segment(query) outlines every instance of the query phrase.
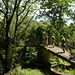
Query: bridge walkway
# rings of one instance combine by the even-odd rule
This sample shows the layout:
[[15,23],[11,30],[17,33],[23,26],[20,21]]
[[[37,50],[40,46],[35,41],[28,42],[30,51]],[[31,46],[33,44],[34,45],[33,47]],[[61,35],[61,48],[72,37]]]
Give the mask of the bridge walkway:
[[47,49],[45,50],[47,50],[53,54],[61,58],[62,59],[63,59],[68,62],[72,64],[75,64],[75,54],[73,54],[69,52],[66,50],[65,49],[65,53],[64,53],[62,48],[55,46],[54,49],[52,45],[47,45],[49,46],[42,46]]

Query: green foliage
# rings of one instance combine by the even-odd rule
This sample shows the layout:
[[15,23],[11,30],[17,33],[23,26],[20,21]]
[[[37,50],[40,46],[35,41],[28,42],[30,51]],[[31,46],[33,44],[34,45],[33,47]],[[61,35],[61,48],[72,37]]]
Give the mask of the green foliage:
[[26,56],[27,60],[31,60],[35,58],[37,55],[37,48],[35,47],[27,47],[27,49]]
[[56,67],[55,69],[61,72],[64,72],[70,74],[75,74],[75,69],[71,69],[71,67],[68,71],[65,66],[63,70],[63,67],[59,68],[61,67]]
[[36,34],[37,38],[36,36],[38,46],[40,44],[42,44],[43,38],[43,33],[44,27],[42,26],[38,26],[36,30]]
[[37,69],[26,68],[28,69],[22,69],[10,75],[17,75],[15,74],[20,75],[46,75],[44,74],[39,70]]
[[0,28],[0,48],[4,48],[3,49],[5,48],[5,42],[4,44],[5,40],[5,29],[1,27]]
[[[52,68],[53,68],[61,72],[72,74],[75,74],[75,70],[74,72],[75,69],[73,69],[69,67],[71,65],[69,63],[55,56],[51,58],[50,59],[50,63],[52,64]],[[67,69],[67,67],[68,67],[68,68]]]
[[[23,0],[20,4],[17,11],[17,8],[17,7],[15,8],[16,10],[13,12],[14,7],[15,3],[16,0],[1,0],[5,2],[1,3],[0,2],[1,6],[0,4],[1,7],[0,12],[0,54],[4,60],[7,57],[5,57],[6,52],[5,47],[7,43],[6,40],[7,40],[6,38],[6,29],[9,29],[8,33],[7,34],[8,34],[9,42],[8,52],[7,51],[8,55],[7,56],[9,57],[10,61],[8,61],[12,64],[10,64],[12,68],[13,68],[18,65],[20,65],[20,62],[22,62],[23,53],[24,49],[24,42],[26,39],[30,39],[31,40],[31,44],[35,45],[37,42],[37,44],[44,43],[45,41],[45,39],[46,33],[47,35],[49,31],[50,33],[49,39],[50,37],[51,39],[51,35],[54,34],[55,34],[55,40],[59,45],[60,47],[61,45],[61,38],[64,37],[65,37],[66,41],[71,45],[74,47],[75,45],[75,25],[72,23],[68,26],[64,24],[66,23],[63,17],[65,12],[66,16],[67,15],[71,14],[70,15],[73,20],[75,20],[74,12],[73,12],[69,10],[68,12],[68,7],[70,7],[69,3],[73,2],[70,0],[51,0],[45,1],[47,0],[42,0],[38,2],[39,1],[33,0]],[[27,47],[27,51],[25,51],[25,56],[26,60],[30,60],[34,58],[36,55],[37,57],[37,50],[34,46],[33,48],[31,47]],[[39,21],[39,22],[32,20],[34,21],[31,21],[32,17],[33,16],[35,15],[34,12],[36,8],[38,8],[39,3],[40,3],[41,7],[39,8],[42,9],[38,12],[40,12],[40,17],[45,16],[44,18],[48,17],[47,18],[47,21]],[[56,58],[57,59],[51,59],[52,63],[54,61],[60,62],[62,65],[62,62],[67,63],[65,62],[60,59]],[[0,58],[0,64],[1,68],[0,70],[3,70],[4,65],[3,64]],[[16,40],[15,44],[13,44],[14,36],[16,39],[14,40]],[[5,11],[7,11],[7,7],[6,7],[8,4],[8,12]],[[11,22],[10,24],[6,23],[8,22],[6,21]],[[67,46],[68,49],[72,48],[68,46]],[[71,52],[74,52],[74,49],[72,49]],[[16,7],[19,1],[17,0],[17,1]],[[12,17],[10,20],[11,14],[12,16]],[[70,6],[74,7],[73,5]],[[14,13],[13,16],[12,13],[13,13]],[[22,73],[22,72],[23,71],[19,72]]]
[[71,53],[75,53],[75,49],[73,49],[72,48]]
[[[75,70],[74,72],[75,69],[73,69],[69,67],[71,65],[69,63],[55,56],[51,58],[50,59],[50,63],[52,64],[52,68],[53,68],[61,72],[63,72],[71,74],[75,74]],[[68,67],[68,68],[67,69],[67,67]]]
[[[66,16],[67,14],[68,16],[68,12],[70,14],[69,12],[72,10],[69,11],[68,8],[69,6],[70,8],[70,4],[69,3],[73,2],[70,0],[57,0],[53,1],[55,0],[51,0],[45,1],[47,0],[43,0],[39,3],[41,4],[41,9],[43,10],[40,10],[40,17],[37,17],[40,18],[42,17],[43,19],[44,17],[48,19],[47,20],[51,22],[51,23],[54,27],[55,28],[58,30],[62,28],[65,24],[66,22],[64,18],[64,12]],[[71,15],[71,16],[72,16],[73,15]]]

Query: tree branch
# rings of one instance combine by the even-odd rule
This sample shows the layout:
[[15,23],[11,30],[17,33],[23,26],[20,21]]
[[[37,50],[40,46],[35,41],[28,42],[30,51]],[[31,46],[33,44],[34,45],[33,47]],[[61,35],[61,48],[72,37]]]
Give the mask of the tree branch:
[[1,10],[0,11],[0,12],[4,14],[5,15],[7,14]]
[[36,13],[40,8],[38,9],[34,12],[34,14],[29,21],[25,29],[26,30],[29,25],[29,24],[35,15]]
[[[19,26],[24,20],[28,14],[30,10],[29,9],[32,5],[32,4],[36,2],[38,0],[36,0],[33,2],[32,3],[28,8],[26,15],[24,16],[22,20],[18,25]],[[21,14],[20,12],[19,15]],[[30,0],[28,0],[28,1],[29,1]],[[27,5],[27,4],[26,3],[26,5]],[[24,10],[23,9],[23,11],[24,11]],[[34,17],[34,16],[33,15],[33,17]],[[31,19],[32,19],[32,18],[31,17]]]
[[28,14],[29,13],[29,9],[26,14],[23,18],[21,22],[17,24],[19,25],[17,27],[22,23]]
[[4,0],[1,1],[4,3],[5,7],[6,6],[6,2],[5,4]]
[[18,2],[17,7],[18,8],[22,0],[19,0],[19,4]]
[[25,29],[21,32],[19,34],[23,33],[27,28],[28,27],[30,22],[33,18],[38,10],[40,10],[40,8],[38,9],[34,12],[34,14],[29,21]]
[[31,0],[28,0],[25,5],[23,10],[18,14],[18,16],[22,13],[23,13],[26,8],[27,3]]
[[[13,12],[9,20],[11,24],[11,21],[17,7],[18,8],[20,4],[20,3],[22,0],[19,0],[19,3],[17,4],[17,0],[15,1],[15,5],[14,6]],[[17,6],[16,6],[17,5]]]
[[[17,15],[19,15],[24,12],[24,11],[26,8],[27,3],[31,0],[28,0],[25,5],[23,10]],[[32,4],[36,2],[38,0],[35,0],[35,1],[31,3],[31,5],[27,8],[29,9],[32,5]]]
[[15,12],[16,8],[17,0],[15,0],[15,4],[14,7],[13,12],[9,20],[10,20],[10,24],[11,22],[11,20]]
[[16,10],[16,21],[14,34],[13,41],[14,46],[15,45],[16,39],[16,34],[18,22],[18,7]]

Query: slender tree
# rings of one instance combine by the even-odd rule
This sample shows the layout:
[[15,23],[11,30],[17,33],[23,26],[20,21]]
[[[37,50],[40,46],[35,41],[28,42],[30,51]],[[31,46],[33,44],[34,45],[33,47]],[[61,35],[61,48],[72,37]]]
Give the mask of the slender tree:
[[[14,19],[15,21],[15,26],[13,39],[13,43],[15,46],[16,40],[16,32],[18,28],[29,15],[29,14],[34,12],[34,11],[37,9],[33,8],[33,5],[38,1],[36,0],[2,0],[1,2],[1,6],[0,13],[2,18],[4,18],[4,22],[5,20],[4,24],[0,25],[3,27],[4,27],[6,35],[5,36],[5,41],[6,39],[5,44],[5,58],[4,60],[1,54],[0,55],[0,59],[4,64],[5,73],[9,71],[11,66],[10,64],[10,60],[12,59],[9,58],[10,52],[9,48],[11,40],[10,42],[10,28],[13,21]],[[28,23],[29,26],[30,21],[31,21],[35,14],[35,12],[32,17],[31,15],[31,19],[30,17],[29,21],[25,22]],[[16,21],[14,17],[14,16],[16,15]],[[26,29],[28,27],[27,25]]]

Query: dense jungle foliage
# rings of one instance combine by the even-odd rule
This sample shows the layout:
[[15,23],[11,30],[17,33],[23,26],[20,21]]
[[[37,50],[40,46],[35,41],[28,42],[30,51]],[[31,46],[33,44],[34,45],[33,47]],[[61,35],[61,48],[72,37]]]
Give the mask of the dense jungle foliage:
[[[72,53],[75,53],[75,9],[74,11],[75,5],[75,0],[0,0],[0,75],[2,75],[6,73],[12,69],[13,69],[18,66],[22,66],[21,65],[25,66],[32,60],[37,58],[38,47],[40,43],[41,44],[45,45],[46,39],[46,35],[48,35],[48,44],[52,44],[51,37],[53,35],[55,35],[55,45],[61,47],[61,39],[64,37],[66,41],[66,50]],[[54,63],[52,61],[56,62],[56,58],[57,59],[62,61],[64,61],[56,57],[55,58],[51,58],[50,61],[50,63]],[[72,20],[72,22],[68,24],[68,20]],[[28,68],[27,72],[31,70],[32,69]],[[35,72],[39,71],[37,70],[39,69],[35,69]],[[21,71],[17,74],[20,75]],[[38,75],[40,74],[44,74],[39,72]],[[71,73],[75,73],[74,71]],[[22,75],[24,75],[23,73]],[[40,21],[37,21],[38,20]]]

